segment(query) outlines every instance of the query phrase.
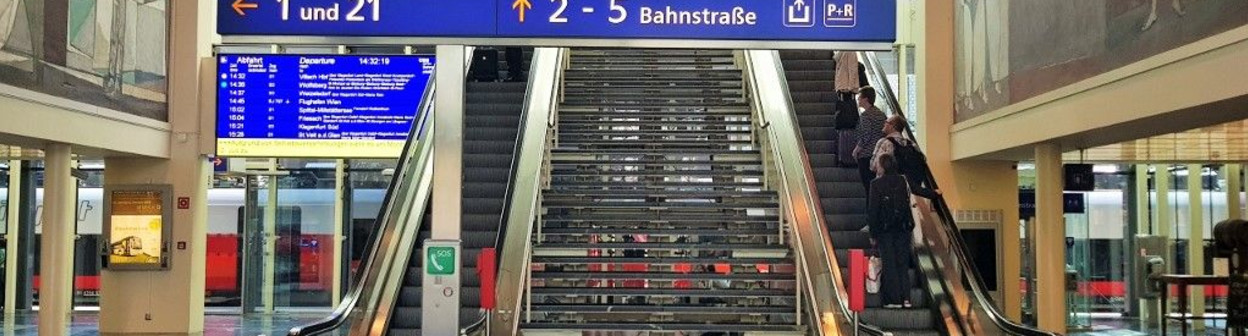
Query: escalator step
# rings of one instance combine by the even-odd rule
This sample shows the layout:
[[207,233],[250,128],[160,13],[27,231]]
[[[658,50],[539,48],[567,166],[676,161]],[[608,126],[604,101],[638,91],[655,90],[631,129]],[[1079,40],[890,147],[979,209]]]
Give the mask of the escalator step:
[[474,103],[472,104],[465,104],[465,116],[519,116],[522,114],[524,107],[522,103]]
[[825,211],[825,221],[830,231],[834,232],[843,231],[856,231],[860,230],[867,225],[867,216],[864,214],[827,214]]
[[509,127],[514,128],[520,124],[520,116],[490,115],[484,116],[464,116],[464,125],[466,128],[481,127]]

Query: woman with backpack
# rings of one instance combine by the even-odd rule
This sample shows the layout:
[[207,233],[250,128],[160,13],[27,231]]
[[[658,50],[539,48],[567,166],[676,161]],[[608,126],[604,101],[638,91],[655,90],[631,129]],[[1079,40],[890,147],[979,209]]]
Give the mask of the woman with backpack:
[[913,255],[912,241],[914,224],[910,203],[910,193],[906,177],[899,173],[897,162],[890,153],[875,157],[882,174],[871,182],[867,211],[869,231],[883,265],[883,271],[880,275],[880,285],[879,294],[885,309],[910,308],[908,297],[912,286],[908,273]]

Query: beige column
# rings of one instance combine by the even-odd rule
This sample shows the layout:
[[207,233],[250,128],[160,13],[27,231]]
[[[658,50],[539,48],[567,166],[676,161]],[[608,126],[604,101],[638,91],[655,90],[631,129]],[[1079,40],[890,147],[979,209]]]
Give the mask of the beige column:
[[1066,268],[1065,255],[1065,226],[1063,208],[1063,167],[1060,147],[1055,144],[1040,144],[1035,147],[1036,177],[1036,226],[1035,247],[1037,286],[1036,290],[1038,327],[1044,330],[1061,334],[1066,334],[1066,317],[1067,311],[1065,289],[1065,272]]
[[[210,150],[201,135],[210,132],[211,127],[201,127],[201,123],[212,119],[200,115],[200,98],[207,99],[205,106],[211,106],[212,86],[200,87],[200,61],[196,51],[199,46],[197,1],[169,1],[167,9],[169,21],[168,35],[177,37],[168,40],[168,117],[171,126],[167,158],[106,158],[104,177],[106,185],[141,184],[172,184],[173,199],[185,197],[190,199],[189,209],[173,209],[171,227],[170,268],[163,271],[128,272],[101,270],[101,281],[99,329],[101,335],[138,334],[181,335],[199,335],[203,333],[205,280],[207,193],[211,170],[204,150]],[[213,59],[201,59],[209,63]]]
[[[1229,164],[1224,166],[1223,173],[1227,180],[1227,200],[1228,218],[1243,218],[1242,201],[1240,197],[1243,185],[1243,181],[1241,178],[1242,167],[1237,164]],[[1215,217],[1215,222],[1223,220]]]
[[39,312],[38,330],[41,335],[67,335],[72,310],[73,284],[73,263],[76,195],[75,190],[75,179],[71,176],[72,162],[71,146],[65,144],[49,144],[45,150],[44,190],[40,255],[40,269]]
[[7,230],[5,270],[6,270],[3,286],[4,293],[12,293],[5,296],[3,304],[5,308],[3,315],[3,321],[13,321],[16,311],[17,293],[17,268],[18,261],[17,252],[19,248],[20,213],[19,208],[21,194],[20,192],[22,160],[10,160],[8,165],[9,169],[9,187],[7,191],[6,222]]
[[1134,183],[1137,191],[1136,204],[1136,216],[1138,220],[1136,234],[1145,235],[1150,233],[1152,224],[1151,215],[1151,190],[1148,183],[1149,177],[1149,165],[1145,165],[1141,164],[1134,167],[1136,173]]
[[[1189,274],[1194,275],[1205,275],[1204,248],[1204,225],[1205,221],[1203,211],[1203,167],[1199,165],[1187,165],[1187,186],[1189,218],[1189,236],[1186,266]],[[1198,315],[1203,315],[1205,311],[1204,288],[1200,286],[1191,286],[1190,291],[1190,313]],[[1197,330],[1204,330],[1205,323],[1195,322],[1192,327]]]
[[1166,242],[1166,249],[1162,256],[1166,264],[1166,273],[1173,273],[1175,263],[1173,249],[1173,240],[1172,242],[1174,221],[1173,208],[1174,205],[1171,199],[1171,195],[1172,175],[1170,171],[1170,165],[1155,165],[1155,175],[1154,173],[1156,201],[1155,207],[1157,210],[1155,235],[1164,238]]
[[[1151,208],[1151,190],[1148,183],[1149,177],[1149,165],[1140,164],[1135,166],[1135,188],[1137,191],[1136,200],[1136,216],[1137,220],[1135,233],[1138,235],[1150,235],[1152,229]],[[1139,316],[1141,321],[1145,321],[1151,325],[1155,325],[1153,315],[1157,311],[1155,300],[1139,299]]]

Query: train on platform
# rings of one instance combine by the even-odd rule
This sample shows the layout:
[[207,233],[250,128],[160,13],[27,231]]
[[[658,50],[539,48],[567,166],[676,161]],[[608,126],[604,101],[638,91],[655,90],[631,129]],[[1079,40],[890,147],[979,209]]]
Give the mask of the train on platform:
[[[334,248],[333,240],[334,193],[332,189],[279,189],[276,235],[275,284],[280,302],[292,306],[323,306],[328,304],[331,290]],[[241,297],[243,266],[243,210],[245,191],[239,187],[208,190],[208,232],[206,251],[206,302],[210,305],[238,305]],[[80,188],[78,192],[77,223],[75,245],[75,293],[77,305],[90,305],[98,300],[103,206],[101,188]],[[351,196],[351,223],[344,233],[355,237],[347,253],[351,269],[357,266],[385,193],[385,189],[355,189]],[[36,256],[34,286],[38,292],[38,260]],[[266,190],[260,190],[258,198],[262,204],[267,199]],[[37,204],[41,204],[43,190],[36,191]],[[36,223],[36,235],[41,232],[42,223]],[[35,210],[41,214],[35,218],[41,218],[42,206]]]
[[[329,302],[333,248],[332,239],[333,191],[328,189],[279,189],[278,194],[279,209],[276,278],[277,292],[290,294],[287,303],[293,306],[324,306]],[[1128,217],[1125,194],[1119,190],[1086,191],[1086,211],[1068,219],[1068,235],[1075,239],[1066,254],[1086,261],[1085,274],[1080,274],[1077,295],[1089,299],[1095,310],[1114,311],[1127,297],[1124,270],[1130,265],[1123,250]],[[208,190],[208,219],[206,301],[211,305],[238,305],[243,271],[242,247],[244,188],[224,188]],[[102,190],[98,188],[79,188],[75,287],[81,302],[89,303],[98,291],[99,258],[97,253],[100,242],[102,210]],[[357,265],[385,193],[385,189],[357,189],[352,191],[350,234],[357,240],[349,254],[352,266]],[[1210,192],[1205,195],[1206,220],[1226,217],[1226,193]],[[1176,205],[1173,214],[1186,214],[1188,197],[1185,192],[1171,192],[1170,197]],[[1177,232],[1187,232],[1187,216],[1176,215]],[[1179,260],[1184,260],[1185,242],[1175,247]],[[1222,295],[1224,290],[1208,290],[1208,296]],[[261,190],[259,200],[266,200],[265,191]],[[1206,229],[1206,241],[1211,231]]]

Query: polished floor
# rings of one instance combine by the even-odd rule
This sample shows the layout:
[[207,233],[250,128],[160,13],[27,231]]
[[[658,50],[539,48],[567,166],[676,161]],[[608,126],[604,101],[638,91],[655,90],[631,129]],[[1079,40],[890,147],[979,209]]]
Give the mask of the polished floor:
[[[1158,335],[1162,334],[1158,328],[1154,327],[1146,327],[1139,320],[1119,319],[1094,319],[1091,324],[1094,326],[1085,331],[1071,331],[1070,336],[1125,336]],[[1201,335],[1214,336],[1224,336],[1228,334],[1225,331],[1225,323],[1222,321],[1208,321],[1204,331],[1199,331],[1192,329],[1190,324],[1186,335],[1195,336]],[[1176,323],[1172,323],[1168,326],[1166,336],[1175,335],[1183,335],[1182,330]]]
[[[210,314],[205,316],[205,336],[258,336],[284,335],[293,327],[311,322],[323,317],[326,313],[277,313],[266,316],[242,316],[235,314]],[[1161,335],[1157,330],[1142,327],[1138,321],[1118,319],[1098,319],[1093,321],[1094,329],[1087,331],[1071,332],[1069,336],[1128,336]],[[35,313],[20,314],[11,321],[5,319],[3,332],[0,336],[15,336],[38,335],[36,326],[37,320]],[[74,314],[70,334],[72,336],[98,335],[98,312],[80,312]],[[1202,333],[1190,329],[1188,335],[1226,336],[1222,328],[1223,324],[1219,322],[1215,324],[1211,323],[1209,328]],[[1171,325],[1166,335],[1182,335],[1178,326]]]
[[[262,316],[249,316],[245,317],[233,314],[214,315],[210,314],[205,316],[205,336],[228,336],[285,335],[291,328],[322,318],[325,314],[313,314],[277,313],[272,315]],[[36,313],[18,314],[13,321],[4,320],[4,330],[2,336],[15,336],[38,335],[36,325],[38,320]],[[69,335],[76,336],[98,335],[98,313],[92,312],[74,313]]]

